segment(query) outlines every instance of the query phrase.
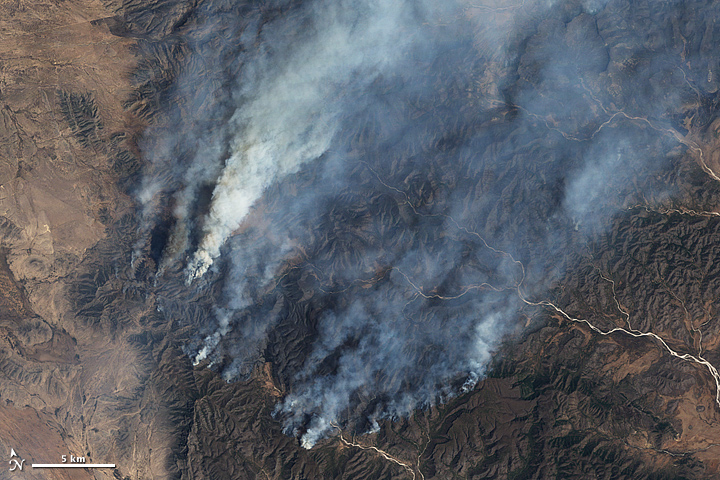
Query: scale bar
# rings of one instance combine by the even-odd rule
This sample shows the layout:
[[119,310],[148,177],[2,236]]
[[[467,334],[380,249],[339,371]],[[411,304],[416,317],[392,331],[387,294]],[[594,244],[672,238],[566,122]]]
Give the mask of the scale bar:
[[31,464],[31,468],[115,468],[115,464],[84,464],[80,463],[70,464],[65,463],[63,464]]

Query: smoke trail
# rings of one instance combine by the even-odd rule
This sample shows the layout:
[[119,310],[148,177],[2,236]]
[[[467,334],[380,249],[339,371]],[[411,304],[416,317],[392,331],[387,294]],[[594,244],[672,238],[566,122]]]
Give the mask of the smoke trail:
[[[339,423],[359,395],[383,399],[382,403],[358,412],[361,417],[367,416],[370,424],[382,418],[409,414],[413,409],[433,404],[438,398],[452,396],[454,389],[469,390],[482,375],[499,336],[506,331],[517,307],[507,295],[486,296],[453,304],[433,305],[433,301],[413,300],[409,291],[406,301],[411,303],[409,309],[393,299],[398,291],[408,289],[399,273],[382,289],[373,291],[372,297],[356,300],[347,310],[328,316],[321,321],[319,338],[295,383],[295,390],[276,411],[285,421],[287,433],[301,436],[303,446],[309,448],[332,431],[332,425]],[[336,367],[328,372],[328,359],[339,356]],[[404,318],[416,318],[415,324],[406,322]],[[453,388],[448,382],[458,383]]]
[[[411,41],[413,32],[405,28],[410,20],[415,25],[416,8],[406,2],[375,1],[371,2],[316,2],[308,8],[313,11],[301,15],[302,24],[282,23],[282,31],[271,28],[265,31],[260,41],[262,51],[247,65],[239,82],[241,87],[236,96],[240,105],[230,121],[230,129],[234,132],[230,154],[214,189],[210,211],[204,221],[202,239],[188,267],[190,279],[202,276],[212,264],[229,235],[238,228],[267,187],[279,178],[298,171],[301,165],[320,156],[327,151],[337,128],[343,105],[355,101],[347,98],[379,75],[388,74]],[[288,29],[295,32],[294,36],[285,35]]]
[[[669,117],[693,90],[676,74],[678,66],[666,49],[650,57],[641,45],[632,50],[609,17],[619,15],[608,2],[543,2],[482,8],[428,1],[417,3],[370,0],[355,2],[312,2],[289,6],[270,19],[254,20],[241,32],[242,64],[222,105],[224,121],[197,138],[189,161],[172,171],[174,187],[161,178],[147,184],[147,203],[158,190],[173,191],[174,226],[161,265],[175,264],[199,236],[185,269],[186,278],[224,282],[214,324],[207,325],[190,348],[195,364],[208,360],[229,380],[248,375],[259,362],[270,361],[290,393],[276,409],[277,418],[309,449],[338,423],[364,431],[380,419],[403,414],[473,388],[504,335],[517,330],[522,310],[518,295],[546,295],[562,275],[569,261],[625,204],[668,194],[653,179],[668,166],[666,152],[677,146]],[[636,88],[662,76],[667,94]],[[202,188],[212,185],[212,196],[206,212],[197,207]],[[673,18],[673,9],[667,6],[663,19]],[[222,268],[207,272],[216,261]]]

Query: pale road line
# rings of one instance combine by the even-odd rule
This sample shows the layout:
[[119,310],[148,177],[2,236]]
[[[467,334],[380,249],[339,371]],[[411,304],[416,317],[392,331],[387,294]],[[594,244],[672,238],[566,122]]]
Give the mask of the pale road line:
[[684,69],[679,66],[674,67],[678,69],[682,72],[685,81],[690,88],[695,92],[698,97],[699,97],[703,96],[701,94],[695,86],[693,86],[691,82],[690,82]]
[[655,126],[651,121],[643,117],[633,117],[628,115],[624,112],[617,112],[630,120],[642,121],[648,124],[649,126],[657,131],[666,133],[671,135],[680,143],[688,147],[692,150],[698,153],[698,158],[701,164],[701,168],[713,179],[720,182],[720,177],[705,163],[703,151],[696,142],[687,139],[674,129],[670,128],[663,128]]
[[[515,288],[521,301],[528,305],[545,307],[554,310],[568,320],[577,323],[584,323],[594,331],[602,335],[607,336],[617,332],[621,332],[637,338],[644,337],[653,338],[661,343],[664,348],[674,357],[701,365],[707,368],[714,380],[716,388],[715,401],[720,409],[720,374],[714,366],[699,354],[695,356],[690,354],[681,354],[672,349],[663,338],[651,332],[641,332],[630,327],[628,329],[617,327],[605,332],[587,320],[572,317],[563,310],[547,300],[533,302],[524,297],[522,290],[525,275],[524,265],[509,253],[490,246],[484,238],[478,233],[460,225],[452,216],[444,214],[437,214],[431,216],[443,216],[451,220],[457,228],[479,238],[487,248],[499,254],[507,256],[510,260],[521,268],[522,276]],[[418,212],[416,208],[409,199],[407,193],[382,181],[380,176],[367,164],[368,169],[377,177],[379,182],[388,188],[402,194],[405,198],[405,203],[411,207],[416,214],[426,216]],[[631,120],[641,120],[647,123],[654,129],[661,131],[667,131],[654,126],[651,122],[643,118],[629,116],[623,112],[617,112],[612,118],[618,115],[622,115]],[[397,269],[417,292],[425,298],[435,298],[444,299],[440,296],[427,296],[401,271]],[[446,299],[457,298],[466,294],[471,291],[473,287],[466,287],[461,294]],[[620,307],[619,303],[615,297],[618,308],[628,316],[627,321],[629,326],[629,315]],[[684,144],[689,146],[685,141],[678,139]],[[615,289],[613,281],[613,294]],[[702,153],[699,147],[693,147],[698,149]],[[676,131],[675,135],[680,136]]]
[[[517,287],[517,293],[521,301],[532,306],[542,306],[550,308],[560,314],[568,320],[578,323],[585,323],[593,330],[602,335],[610,335],[616,332],[622,332],[634,337],[650,337],[659,341],[672,356],[679,358],[683,360],[697,363],[706,367],[715,381],[716,389],[715,401],[720,408],[720,374],[716,368],[699,354],[697,357],[690,354],[679,354],[669,346],[663,338],[651,332],[641,332],[630,328],[630,330],[618,327],[616,327],[606,332],[604,332],[586,319],[580,319],[572,317],[563,310],[552,303],[545,300],[538,302],[532,302],[526,299],[522,292],[522,286],[525,276],[525,272],[524,265],[509,253],[487,246],[493,250],[506,255],[522,269],[522,278]],[[481,239],[485,245],[489,244],[476,232],[463,228],[467,232],[477,236]],[[629,326],[629,315],[620,306],[615,296],[616,303],[620,311],[626,314]],[[614,297],[614,282],[612,281]],[[456,225],[458,223],[453,220]]]
[[613,298],[615,302],[617,309],[626,317],[626,321],[628,328],[632,330],[632,327],[630,321],[630,316],[629,312],[623,309],[620,304],[617,298],[615,287],[615,282],[604,274],[598,267],[594,267],[602,279],[603,279],[611,283],[611,287],[613,295]]
[[456,295],[446,296],[435,294],[424,294],[422,287],[417,286],[414,282],[410,280],[409,276],[403,272],[399,267],[392,267],[392,269],[400,273],[419,295],[426,299],[430,299],[451,300],[459,298],[463,296],[472,290],[487,288],[488,289],[496,292],[500,292],[515,289],[517,286],[504,288],[496,287],[488,283],[484,282],[480,284],[475,284],[462,287],[461,291]]
[[627,210],[631,210],[637,208],[641,208],[650,213],[657,213],[663,215],[669,215],[674,213],[676,214],[703,217],[720,217],[720,212],[708,211],[698,211],[682,207],[678,208],[668,208],[652,207],[646,204],[638,204],[627,207]]
[[[720,177],[706,164],[704,156],[704,152],[696,142],[688,139],[672,128],[663,128],[655,125],[648,119],[644,117],[636,117],[629,115],[623,111],[618,111],[610,115],[610,117],[597,128],[592,134],[585,138],[577,137],[549,124],[547,119],[538,114],[534,113],[519,105],[515,104],[510,104],[500,101],[495,101],[496,104],[501,104],[519,109],[542,122],[543,122],[548,129],[559,133],[565,138],[569,140],[582,142],[591,140],[605,127],[611,123],[616,117],[621,116],[629,120],[634,121],[644,122],[653,129],[659,132],[671,135],[680,143],[686,146],[698,154],[698,159],[702,170],[713,179],[720,182]],[[581,81],[582,86],[599,105],[605,112],[609,114],[608,110],[604,106]]]
[[348,446],[359,448],[363,450],[373,450],[380,454],[385,459],[403,467],[405,469],[412,475],[412,479],[415,480],[416,476],[414,470],[411,465],[405,463],[401,461],[384,451],[377,448],[373,446],[367,446],[348,441],[342,436],[342,431],[338,425],[331,425],[339,430],[339,437],[342,442]]
[[[698,357],[688,354],[680,354],[675,351],[659,336],[651,332],[641,332],[632,329],[628,330],[617,327],[605,332],[591,324],[588,320],[573,318],[561,309],[548,301],[531,302],[524,298],[521,291],[522,280],[518,286],[517,291],[521,300],[528,305],[545,306],[553,309],[569,320],[580,323],[585,323],[593,330],[602,335],[609,335],[615,332],[622,332],[635,337],[652,337],[659,341],[671,355],[684,360],[694,362],[704,366],[708,369],[716,384],[716,403],[720,408],[720,375],[715,367],[702,357],[702,342],[700,346]],[[698,159],[701,165],[702,170],[713,179],[720,182],[720,178],[705,162],[703,151],[696,142],[687,139],[674,129],[670,128],[663,128],[655,125],[645,117],[633,117],[621,110],[611,115],[609,119],[602,123],[590,137],[584,140],[592,139],[599,131],[609,124],[618,116],[622,116],[629,120],[643,122],[655,130],[672,136],[680,143],[686,146],[698,154]],[[564,137],[571,140],[581,140],[558,129],[549,125],[546,119],[530,112],[519,105],[514,105],[534,117],[542,120],[549,129],[557,131]],[[523,269],[523,280],[524,278],[524,266],[520,263]],[[482,238],[479,234],[475,233],[478,237]],[[602,105],[603,110],[607,111]]]
[[605,114],[610,115],[610,114],[603,104],[585,84],[584,80],[581,76],[580,79],[580,83],[583,88],[600,107],[605,113]]
[[[602,278],[612,283],[613,295],[618,310],[623,313],[626,317],[629,329],[617,327],[605,332],[600,329],[587,320],[572,317],[563,310],[552,303],[546,300],[538,302],[532,302],[526,299],[522,292],[522,285],[525,275],[524,265],[508,253],[489,246],[485,240],[476,232],[471,231],[463,227],[458,227],[471,234],[478,236],[483,242],[486,245],[494,251],[506,255],[522,269],[522,278],[517,287],[517,293],[521,301],[532,306],[542,306],[550,308],[554,310],[568,320],[578,323],[585,323],[593,330],[602,335],[610,335],[616,332],[622,332],[635,337],[650,337],[659,341],[671,355],[684,360],[693,362],[705,366],[709,371],[715,382],[716,388],[716,403],[720,408],[720,374],[716,368],[709,362],[701,356],[702,349],[697,357],[690,354],[680,354],[671,348],[669,346],[663,338],[651,332],[641,332],[630,327],[630,318],[629,313],[622,308],[617,300],[614,282],[601,273]],[[462,294],[468,293],[469,287]],[[409,282],[412,285],[417,289],[413,283]],[[453,218],[453,222],[457,225]]]
[[[662,215],[668,215],[674,213],[682,215],[686,215],[702,217],[720,217],[720,213],[716,212],[712,212],[698,211],[682,207],[678,208],[653,209],[648,205],[640,205],[628,207],[628,211],[637,208],[641,208],[648,212],[658,213]],[[687,321],[691,331],[699,335],[698,346],[698,354],[702,356],[703,350],[703,335],[702,330],[694,325],[684,301],[679,298],[678,295],[671,291],[668,285],[663,282],[664,286],[668,291],[681,305],[685,312]],[[614,298],[619,310],[627,317],[628,325],[632,331],[629,319],[629,313],[621,308],[616,296],[615,285],[614,281],[606,277],[600,270],[595,267],[598,271],[601,277],[612,283],[612,289]],[[707,323],[707,321],[700,324],[700,328]],[[707,313],[707,309],[703,307],[703,310]]]
[[[685,313],[686,326],[690,331],[699,334],[698,355],[702,355],[703,346],[702,348],[703,335],[702,331],[693,324],[690,313],[684,301],[674,292],[672,290],[667,283],[661,280],[662,284],[670,295],[681,305]],[[630,313],[622,308],[618,300],[614,281],[606,276],[598,267],[594,266],[600,277],[609,282],[610,282],[614,300],[618,310],[626,317],[627,323],[630,330],[634,330],[633,329],[630,323]],[[692,341],[695,341],[694,336]],[[707,312],[707,310],[703,308]]]
[[[514,287],[520,300],[524,303],[531,306],[539,306],[552,309],[566,319],[572,322],[585,324],[592,330],[600,335],[607,336],[620,332],[637,338],[648,337],[656,340],[674,357],[706,367],[714,380],[716,388],[715,401],[720,409],[720,374],[716,368],[702,356],[702,331],[696,330],[701,334],[699,356],[688,354],[680,354],[671,348],[663,338],[651,332],[641,332],[631,327],[629,312],[622,308],[616,294],[614,281],[605,275],[598,268],[599,276],[612,284],[613,297],[617,308],[626,318],[628,329],[616,327],[606,332],[597,327],[585,319],[574,318],[551,302],[546,300],[535,302],[529,300],[522,294],[522,287],[525,277],[525,269],[523,263],[515,258],[509,253],[491,246],[481,235],[459,224],[452,216],[445,214],[437,214],[429,215],[420,213],[410,200],[406,192],[388,184],[382,180],[379,174],[368,164],[364,162],[366,166],[383,186],[400,194],[405,198],[405,203],[411,207],[415,214],[423,216],[442,216],[450,220],[458,229],[475,236],[482,241],[484,246],[494,252],[507,257],[521,269],[521,279]],[[645,122],[652,128],[658,131],[670,133],[681,143],[698,152],[704,170],[713,178],[720,181],[719,177],[704,163],[702,150],[696,144],[691,145],[676,131],[669,129],[662,129],[653,125],[648,119],[637,117],[631,117],[623,112],[617,112],[608,120],[600,126],[592,136],[620,114],[630,120],[640,120]],[[503,290],[488,284],[474,285],[463,287],[460,294],[453,296],[427,295],[400,269],[392,267],[398,271],[415,290],[417,294],[425,298],[435,298],[445,300],[458,298],[474,290],[485,286],[496,291]],[[345,440],[339,427],[334,425],[340,432],[340,440],[347,445],[363,449],[372,449],[388,460],[402,466],[412,475],[412,480],[416,479],[415,473],[409,465],[402,462],[376,447],[359,445]],[[680,210],[670,209],[666,212],[675,212],[683,214],[695,214],[711,216],[720,216],[720,214],[713,212],[698,212],[686,209]],[[420,459],[418,457],[418,472],[424,477],[419,468]],[[685,305],[681,302],[683,307],[687,313]]]
[[648,337],[653,338],[660,342],[665,349],[673,356],[688,361],[697,363],[706,367],[714,379],[716,386],[716,403],[720,408],[720,375],[717,369],[705,359],[701,356],[696,356],[689,354],[679,354],[668,345],[663,338],[651,332],[642,332],[635,330],[629,330],[620,327],[616,327],[606,332],[595,326],[587,320],[572,317],[564,311],[549,301],[532,302],[524,298],[519,291],[521,300],[528,305],[549,307],[567,319],[573,322],[587,324],[592,330],[601,335],[607,336],[617,332],[621,332],[634,337]]

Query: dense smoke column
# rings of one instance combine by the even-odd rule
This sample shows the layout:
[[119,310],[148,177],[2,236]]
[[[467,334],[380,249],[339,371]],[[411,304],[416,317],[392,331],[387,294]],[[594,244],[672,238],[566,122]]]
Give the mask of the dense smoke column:
[[298,14],[298,18],[269,25],[260,34],[258,51],[245,68],[239,80],[240,87],[235,96],[240,105],[228,123],[233,136],[230,142],[230,151],[215,186],[209,211],[204,219],[201,240],[188,267],[189,280],[202,277],[220,253],[220,249],[232,232],[237,229],[269,185],[289,174],[296,173],[304,163],[317,159],[328,150],[343,115],[359,106],[367,87],[382,75],[408,75],[402,68],[402,56],[410,54],[424,43],[413,28],[431,15],[458,14],[451,6],[446,13],[436,5],[411,2],[372,1],[368,2],[309,2]]
[[[402,415],[473,387],[504,334],[515,331],[532,312],[520,300],[549,295],[566,266],[628,201],[651,202],[673,194],[656,186],[654,175],[667,167],[666,153],[679,146],[671,113],[694,96],[693,74],[681,70],[675,45],[627,45],[619,20],[641,17],[642,7],[564,2],[497,10],[436,3],[373,2],[307,3],[282,6],[274,15],[231,30],[243,44],[233,81],[217,85],[233,92],[204,113],[223,111],[215,125],[207,114],[205,134],[193,135],[191,154],[181,155],[182,169],[166,156],[167,176],[148,179],[145,198],[150,207],[158,189],[171,193],[174,224],[161,265],[180,270],[196,289],[222,281],[224,294],[216,307],[215,319],[187,349],[197,364],[208,360],[229,380],[248,375],[259,362],[271,361],[289,392],[276,415],[308,448],[339,424],[366,431],[379,419]],[[666,28],[676,13],[672,4],[656,10],[657,29]],[[705,69],[707,60],[684,59]],[[192,84],[180,82],[180,92],[192,90]]]

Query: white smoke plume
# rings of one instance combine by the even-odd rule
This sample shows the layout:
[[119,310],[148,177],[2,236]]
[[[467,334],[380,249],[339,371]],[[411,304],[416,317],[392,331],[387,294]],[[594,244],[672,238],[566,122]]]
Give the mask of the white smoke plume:
[[[329,435],[335,427],[342,422],[343,413],[352,403],[352,398],[358,391],[372,387],[370,394],[398,393],[403,390],[399,385],[391,385],[399,379],[388,379],[388,385],[377,381],[378,377],[385,376],[389,370],[405,380],[411,379],[415,384],[405,386],[404,392],[394,396],[391,402],[371,417],[372,422],[390,416],[405,416],[417,408],[431,405],[440,390],[432,381],[445,377],[450,372],[468,377],[460,391],[468,392],[483,374],[501,333],[505,332],[508,321],[513,315],[511,308],[496,312],[493,305],[477,303],[478,311],[491,311],[487,315],[479,314],[452,332],[442,333],[441,321],[427,326],[427,331],[439,337],[434,339],[426,338],[419,342],[427,345],[448,343],[456,352],[444,351],[436,362],[420,367],[429,369],[426,376],[409,373],[417,368],[416,358],[406,353],[408,346],[408,334],[399,330],[407,326],[390,317],[396,312],[389,313],[388,317],[373,319],[370,313],[357,306],[342,319],[335,317],[324,322],[325,328],[342,329],[342,333],[337,331],[323,332],[322,339],[335,339],[335,345],[322,344],[316,346],[312,356],[305,367],[312,374],[299,383],[299,392],[290,394],[275,412],[286,415],[287,433],[300,436],[301,446],[311,448],[321,439]],[[343,355],[337,373],[329,378],[317,374],[312,367],[313,359],[320,360],[339,347],[341,343],[357,333],[357,326],[367,327],[370,323],[373,329],[363,332],[361,344],[353,351]],[[306,426],[304,416],[312,411],[312,419]]]
[[210,211],[204,220],[200,244],[188,266],[188,275],[191,280],[203,275],[212,264],[226,240],[248,215],[252,207],[270,184],[287,175],[298,171],[302,164],[316,159],[326,152],[339,124],[339,115],[347,97],[363,83],[371,83],[376,76],[388,73],[405,50],[414,32],[406,28],[412,9],[407,2],[376,0],[355,2],[318,2],[312,5],[312,11],[298,38],[281,38],[284,32],[271,30],[259,40],[270,44],[246,65],[237,96],[239,105],[228,126],[233,133],[230,154],[214,189]]
[[[622,207],[611,200],[624,197],[639,177],[662,166],[659,134],[645,125],[640,129],[611,110],[622,98],[605,99],[593,93],[591,80],[617,82],[623,72],[610,74],[608,48],[591,13],[602,10],[605,2],[500,2],[486,7],[436,1],[320,0],[281,5],[279,15],[250,21],[238,38],[243,47],[237,75],[216,88],[228,90],[217,125],[193,134],[192,158],[173,170],[173,189],[161,175],[144,183],[143,204],[152,213],[158,191],[171,191],[173,224],[158,271],[174,265],[199,290],[209,281],[223,282],[214,324],[204,325],[190,350],[194,365],[210,360],[228,381],[246,375],[257,362],[272,360],[290,393],[275,411],[287,430],[309,449],[339,424],[377,425],[380,419],[401,415],[474,388],[503,337],[518,325],[520,281],[526,298],[545,292],[562,273],[567,258]],[[636,92],[627,111],[657,119],[663,112],[629,110],[638,105],[654,105]],[[197,208],[201,191],[209,185],[213,190],[206,209]],[[171,145],[157,150],[169,167],[177,149]],[[525,262],[523,272],[502,249]],[[649,78],[657,73],[650,67],[635,74]],[[182,92],[193,89],[193,77],[183,82]],[[574,230],[580,216],[583,229]]]
[[193,365],[196,366],[205,360],[213,351],[217,346],[222,338],[228,333],[230,328],[231,314],[225,310],[219,309],[215,312],[215,316],[218,321],[218,329],[203,339],[203,347],[198,351],[193,360]]

